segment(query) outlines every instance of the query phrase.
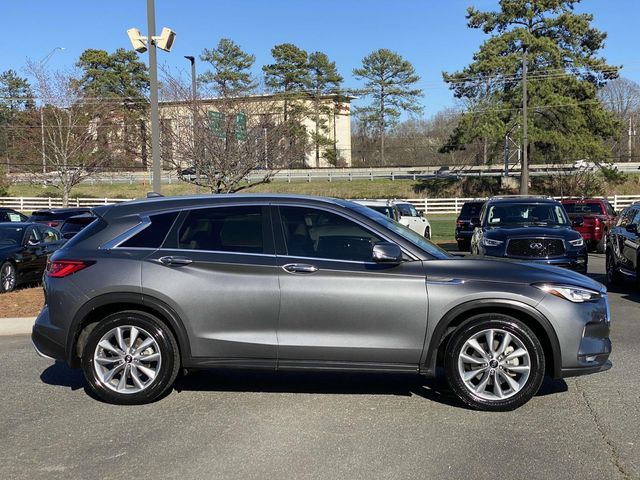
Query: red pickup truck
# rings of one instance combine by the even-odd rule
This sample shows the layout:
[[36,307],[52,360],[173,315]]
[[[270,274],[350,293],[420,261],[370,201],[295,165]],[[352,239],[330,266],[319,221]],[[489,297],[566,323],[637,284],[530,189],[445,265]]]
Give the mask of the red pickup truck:
[[573,224],[573,228],[580,233],[590,250],[596,250],[600,253],[604,253],[606,236],[611,227],[615,223],[616,217],[616,213],[612,206],[607,200],[601,199],[570,199],[561,201]]

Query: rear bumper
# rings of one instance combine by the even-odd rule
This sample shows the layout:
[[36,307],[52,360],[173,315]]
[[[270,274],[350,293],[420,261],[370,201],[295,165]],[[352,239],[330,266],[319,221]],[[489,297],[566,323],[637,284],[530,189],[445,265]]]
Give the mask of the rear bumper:
[[59,328],[51,324],[49,321],[48,307],[45,305],[37,318],[32,330],[31,340],[36,351],[41,357],[57,360],[66,360],[66,355],[64,343],[64,336]]
[[469,241],[473,235],[473,231],[471,230],[462,230],[456,229],[455,232],[455,237],[457,241]]

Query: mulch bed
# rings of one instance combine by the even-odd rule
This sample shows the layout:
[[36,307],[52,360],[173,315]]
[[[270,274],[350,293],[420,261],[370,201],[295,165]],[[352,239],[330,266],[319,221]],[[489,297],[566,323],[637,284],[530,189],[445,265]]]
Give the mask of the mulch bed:
[[20,288],[13,292],[0,294],[0,318],[17,317],[28,317],[37,316],[43,306],[44,302],[43,290],[41,286],[31,287]]

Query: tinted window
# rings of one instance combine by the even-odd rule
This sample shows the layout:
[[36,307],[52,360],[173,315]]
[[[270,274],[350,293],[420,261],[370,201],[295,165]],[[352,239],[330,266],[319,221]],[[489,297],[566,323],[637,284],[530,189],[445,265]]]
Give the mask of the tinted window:
[[473,217],[479,217],[480,211],[484,203],[480,202],[466,202],[463,206],[460,213],[459,217],[470,219]]
[[602,214],[602,208],[600,202],[592,202],[588,203],[567,203],[563,205],[567,213],[572,214]]
[[280,211],[288,255],[304,257],[359,261],[372,261],[372,253],[373,245],[381,240],[378,236],[354,222],[344,217],[327,211],[310,208],[296,207],[281,207]]
[[151,224],[119,246],[127,248],[159,248],[162,244],[175,220],[177,216],[178,212],[172,212],[168,213],[149,216]]
[[178,248],[183,249],[201,250],[225,252],[256,253],[264,253],[263,236],[263,218],[261,206],[244,206],[240,207],[225,207],[191,210],[178,231]]
[[394,209],[392,206],[369,206],[369,208],[381,213],[386,216],[390,218],[396,219],[396,217]]
[[63,234],[76,233],[83,229],[83,228],[94,220],[91,217],[86,219],[78,220],[73,220],[73,219],[65,221],[60,230]]
[[40,242],[41,240],[41,236],[37,229],[33,227],[26,231],[27,241],[28,243],[34,245]]

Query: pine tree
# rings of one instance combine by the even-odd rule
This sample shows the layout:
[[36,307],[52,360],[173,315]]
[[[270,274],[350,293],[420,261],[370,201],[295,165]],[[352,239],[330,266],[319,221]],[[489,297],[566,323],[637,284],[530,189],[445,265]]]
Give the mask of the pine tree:
[[393,126],[399,120],[402,111],[418,113],[423,109],[416,103],[422,94],[422,90],[414,87],[420,78],[415,72],[413,65],[397,53],[386,49],[379,49],[364,57],[361,68],[354,69],[353,73],[356,78],[365,82],[365,87],[356,92],[361,95],[371,97],[372,101],[370,105],[356,109],[356,114],[366,123],[371,124],[379,136],[380,146],[380,163],[385,164],[385,135],[389,127]]
[[251,75],[250,70],[255,61],[255,56],[244,52],[236,43],[229,39],[221,38],[215,49],[205,49],[200,56],[201,60],[210,64],[213,69],[200,75],[198,80],[203,84],[211,87],[221,97],[234,97],[244,95],[254,90],[256,86],[255,82]]

